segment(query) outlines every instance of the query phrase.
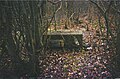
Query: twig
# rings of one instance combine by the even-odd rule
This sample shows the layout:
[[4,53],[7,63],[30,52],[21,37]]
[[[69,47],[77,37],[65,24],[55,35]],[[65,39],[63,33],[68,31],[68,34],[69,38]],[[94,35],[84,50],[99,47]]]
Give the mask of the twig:
[[50,0],[46,0],[49,2],[53,4],[54,5],[59,4],[57,3],[61,2],[61,0],[54,2]]

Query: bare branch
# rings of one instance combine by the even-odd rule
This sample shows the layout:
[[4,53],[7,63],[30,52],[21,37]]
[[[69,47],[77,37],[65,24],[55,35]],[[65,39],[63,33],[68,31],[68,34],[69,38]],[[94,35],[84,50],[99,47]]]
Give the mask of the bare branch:
[[106,9],[105,13],[109,11],[111,6],[113,2],[114,1],[110,1],[110,2],[107,9]]
[[62,1],[60,7],[55,11],[58,12],[62,7]]
[[96,5],[98,9],[102,12],[103,15],[105,12],[97,3],[91,0],[89,1]]
[[112,6],[113,10],[115,10],[120,16],[120,10],[118,10],[113,7]]
[[54,2],[50,0],[46,0],[49,2],[53,4],[54,5],[59,4],[57,3],[61,2],[61,0]]

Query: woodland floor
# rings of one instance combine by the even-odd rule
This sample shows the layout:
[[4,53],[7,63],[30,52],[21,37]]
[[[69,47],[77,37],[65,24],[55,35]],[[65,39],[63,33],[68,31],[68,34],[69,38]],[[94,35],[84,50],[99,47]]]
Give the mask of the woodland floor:
[[91,30],[89,31],[84,31],[83,34],[83,39],[86,45],[87,45],[86,49],[85,49],[81,51],[64,51],[64,52],[61,50],[49,50],[45,53],[47,53],[47,55],[44,59],[43,57],[39,57],[40,61],[39,66],[41,70],[42,68],[41,74],[40,74],[38,79],[113,79],[112,76],[112,74],[110,73],[108,68],[111,61],[110,62],[110,57],[114,54],[112,54],[114,50],[108,46],[107,47],[106,41],[101,39],[101,37],[97,36],[95,28],[94,30],[89,29]]
[[[80,50],[75,51],[73,50],[63,50],[47,50],[45,54],[44,52],[44,56],[40,55],[38,55],[39,61],[39,69],[36,70],[39,72],[37,79],[113,79],[113,78],[110,67],[111,62],[111,58],[112,58],[115,51],[115,48],[112,47],[112,44],[110,40],[109,41],[109,45],[107,45],[106,39],[102,36],[98,34],[96,29],[94,28],[90,28],[89,26],[89,31],[85,31],[87,30],[84,28],[83,29],[83,46],[84,48]],[[26,78],[21,77],[20,79],[32,79],[24,77]],[[78,28],[75,29],[79,30],[78,29]]]

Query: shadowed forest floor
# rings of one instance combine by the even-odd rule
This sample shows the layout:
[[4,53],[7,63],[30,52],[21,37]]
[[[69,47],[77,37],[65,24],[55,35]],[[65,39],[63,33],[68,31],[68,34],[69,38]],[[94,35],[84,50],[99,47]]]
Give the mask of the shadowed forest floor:
[[[111,59],[115,51],[115,49],[112,45],[112,43],[109,39],[109,46],[107,43],[106,39],[104,37],[100,36],[96,29],[91,27],[91,29],[89,26],[89,31],[86,31],[86,28],[79,28],[79,27],[73,30],[79,29],[79,30],[83,29],[83,49],[77,51],[68,49],[67,50],[63,50],[57,49],[59,50],[51,49],[45,51],[44,56],[40,55],[37,56],[39,56],[38,58],[39,62],[38,63],[39,65],[37,71],[39,72],[38,77],[37,79],[113,79],[113,75],[110,70],[112,70],[110,66],[111,62]],[[21,79],[26,79],[27,75],[28,74],[23,74],[25,75],[22,75]]]
[[100,37],[98,36],[96,36],[96,31],[84,31],[83,36],[84,42],[87,46],[87,48],[82,50],[83,51],[64,51],[64,52],[61,50],[49,50],[46,52],[47,54],[46,58],[40,57],[40,61],[39,66],[40,64],[40,69],[42,69],[41,73],[39,78],[42,79],[46,78],[51,79],[112,79],[112,75],[109,71],[110,57],[111,57],[113,52],[112,52],[111,48],[107,46],[105,41],[100,39]]

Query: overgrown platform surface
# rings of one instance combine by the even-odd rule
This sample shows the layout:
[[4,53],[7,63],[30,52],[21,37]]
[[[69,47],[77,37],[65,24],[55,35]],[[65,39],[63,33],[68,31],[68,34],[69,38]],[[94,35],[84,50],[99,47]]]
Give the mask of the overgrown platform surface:
[[41,70],[42,68],[41,74],[39,76],[40,79],[113,79],[109,68],[110,60],[109,60],[112,55],[112,50],[106,45],[105,41],[103,41],[99,39],[101,37],[96,37],[96,33],[91,31],[87,31],[83,33],[84,37],[84,42],[89,45],[88,47],[80,52],[70,51],[64,51],[64,52],[61,50],[57,51],[53,50],[52,51],[48,50],[47,53],[46,51],[47,55],[45,58],[41,57],[40,56],[40,61],[39,66]]
[[82,35],[82,30],[59,30],[55,31],[51,31],[50,33],[50,31],[46,34],[49,35]]

